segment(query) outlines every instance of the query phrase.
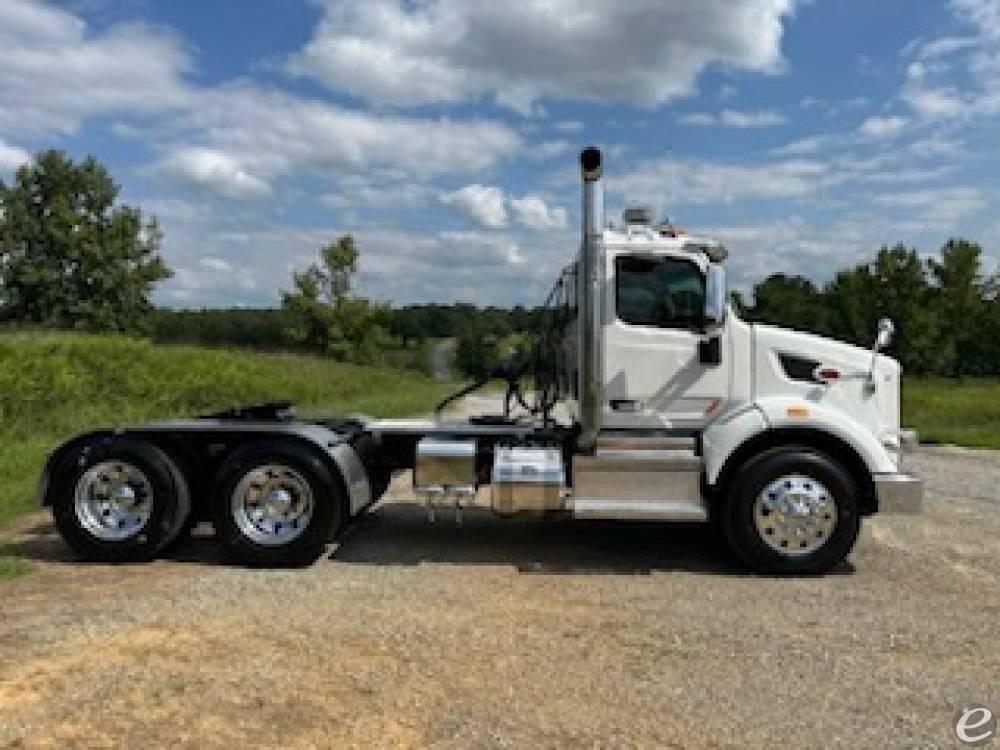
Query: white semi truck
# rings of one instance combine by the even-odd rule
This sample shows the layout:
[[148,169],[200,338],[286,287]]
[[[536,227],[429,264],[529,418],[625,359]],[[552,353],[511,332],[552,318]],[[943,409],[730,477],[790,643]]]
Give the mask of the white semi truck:
[[292,565],[312,562],[348,523],[379,500],[395,473],[412,469],[415,492],[432,510],[486,504],[500,514],[541,513],[623,521],[712,523],[745,564],[763,573],[823,573],[844,560],[856,542],[862,517],[878,512],[920,512],[923,482],[901,471],[901,453],[916,436],[900,428],[900,365],[879,352],[893,335],[890,321],[881,322],[871,351],[806,333],[744,322],[728,307],[723,246],[668,225],[654,225],[644,210],[626,210],[622,226],[604,223],[601,153],[592,147],[581,153],[583,234],[579,253],[559,279],[547,304],[549,325],[538,347],[533,401],[519,392],[522,371],[503,371],[509,382],[505,413],[458,420],[296,419],[284,403],[251,406],[195,419],[93,431],[70,440],[51,453],[40,483],[40,500],[51,509],[61,535],[84,559],[134,562],[155,557],[201,519],[211,519],[217,536],[237,561],[255,565]]

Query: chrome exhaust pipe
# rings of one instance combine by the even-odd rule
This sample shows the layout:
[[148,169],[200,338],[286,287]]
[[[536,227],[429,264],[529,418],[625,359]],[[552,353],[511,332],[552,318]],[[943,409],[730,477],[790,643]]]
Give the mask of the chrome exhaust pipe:
[[601,325],[603,277],[602,259],[599,251],[600,235],[604,225],[604,208],[602,176],[602,154],[596,147],[588,147],[580,153],[582,185],[582,239],[578,267],[577,300],[579,340],[578,405],[581,429],[580,446],[586,449],[592,448],[596,443],[601,421],[602,342],[603,329]]

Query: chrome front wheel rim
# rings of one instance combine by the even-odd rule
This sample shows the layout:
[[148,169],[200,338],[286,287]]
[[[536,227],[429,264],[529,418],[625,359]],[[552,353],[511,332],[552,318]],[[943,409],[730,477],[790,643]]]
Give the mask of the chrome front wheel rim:
[[278,546],[290,543],[303,534],[308,525],[314,511],[314,497],[309,483],[300,473],[288,466],[277,464],[266,464],[248,471],[235,486],[231,498],[231,511],[234,522],[242,534],[253,542],[266,546]]
[[837,509],[834,497],[827,487],[813,477],[796,474],[778,477],[762,489],[756,499],[754,507],[754,525],[759,536],[768,547],[782,555],[791,556],[804,556],[816,551],[829,541],[837,522]]
[[149,522],[153,508],[153,490],[148,477],[136,466],[124,461],[104,461],[89,468],[78,480],[74,495],[74,505],[76,516],[83,529],[99,540],[111,542],[126,540],[139,534]]

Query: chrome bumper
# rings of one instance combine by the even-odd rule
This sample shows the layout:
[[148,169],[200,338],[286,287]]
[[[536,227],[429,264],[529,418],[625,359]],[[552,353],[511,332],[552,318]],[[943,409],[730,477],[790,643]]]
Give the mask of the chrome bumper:
[[879,512],[893,514],[918,514],[922,511],[923,497],[923,479],[909,475],[908,474],[877,474],[874,478],[877,496]]

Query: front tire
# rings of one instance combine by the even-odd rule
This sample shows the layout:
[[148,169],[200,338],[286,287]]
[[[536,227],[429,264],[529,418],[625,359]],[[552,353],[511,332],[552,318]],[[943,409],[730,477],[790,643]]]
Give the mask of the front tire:
[[756,571],[769,574],[818,574],[827,572],[842,562],[851,551],[860,532],[860,510],[856,483],[844,467],[825,454],[806,447],[783,447],[770,450],[748,462],[737,474],[724,499],[721,521],[727,541],[740,558]]
[[52,512],[56,526],[64,540],[83,559],[100,562],[138,562],[151,560],[177,537],[190,515],[191,502],[187,483],[178,468],[166,453],[150,443],[133,438],[114,436],[80,446],[60,466],[53,474]]
[[217,535],[236,562],[257,567],[303,566],[314,562],[324,550],[326,544],[339,530],[346,506],[340,486],[323,461],[312,450],[287,441],[267,441],[248,445],[234,452],[220,468],[214,484],[211,500],[212,519]]

